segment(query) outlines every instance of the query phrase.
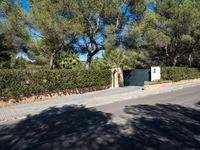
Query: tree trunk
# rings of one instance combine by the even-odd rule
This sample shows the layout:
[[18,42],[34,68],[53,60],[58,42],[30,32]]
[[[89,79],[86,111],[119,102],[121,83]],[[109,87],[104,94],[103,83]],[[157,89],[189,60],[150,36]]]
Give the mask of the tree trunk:
[[87,57],[86,66],[86,70],[90,70],[91,64],[91,63],[93,56],[97,54],[100,50],[98,47],[98,45],[94,38],[92,37],[90,37],[90,45],[89,43],[88,48],[87,53],[88,51]]
[[51,53],[50,56],[50,66],[49,67],[50,69],[59,68],[58,59],[59,55],[58,57],[58,53]]
[[177,62],[177,58],[179,57],[175,56],[173,59],[173,64],[171,65],[176,66]]
[[64,45],[64,40],[58,49],[53,51],[52,53],[51,51],[50,58],[50,67],[49,65],[50,69],[54,69],[54,67],[59,67],[58,60],[58,54],[62,49]]
[[189,67],[192,67],[192,54],[190,54],[188,58],[189,63]]
[[92,58],[92,55],[88,54],[86,64],[86,70],[90,70]]
[[166,60],[165,65],[168,66],[169,62],[169,55],[168,50],[168,46],[166,44],[165,49]]
[[49,68],[52,69],[54,68],[54,57],[55,59],[54,54],[51,54],[50,57],[50,64]]
[[169,62],[168,64],[169,60],[167,55],[166,57],[165,64],[165,66],[168,66]]
[[60,67],[58,61],[59,56],[58,53],[54,56],[54,66],[55,68],[59,68]]

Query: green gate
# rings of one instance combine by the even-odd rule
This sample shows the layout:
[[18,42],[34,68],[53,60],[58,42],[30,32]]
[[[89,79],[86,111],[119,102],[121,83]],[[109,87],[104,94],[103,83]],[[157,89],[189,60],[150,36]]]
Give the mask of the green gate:
[[124,85],[127,86],[144,86],[144,82],[146,81],[150,81],[150,76],[151,72],[150,69],[136,69],[134,70],[126,70],[122,73],[124,73]]

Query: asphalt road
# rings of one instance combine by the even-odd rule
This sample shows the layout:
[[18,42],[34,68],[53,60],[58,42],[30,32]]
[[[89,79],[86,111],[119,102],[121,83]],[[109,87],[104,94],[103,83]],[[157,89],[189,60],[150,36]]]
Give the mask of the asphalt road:
[[61,108],[50,108],[36,115],[30,116],[23,120],[0,126],[0,150],[20,150],[24,149],[35,150],[63,150],[114,150],[200,150],[200,86],[196,86],[168,93],[129,100],[101,106],[94,108],[87,108],[83,106],[65,106]]
[[[126,123],[123,121],[127,121],[127,118],[128,116],[126,112],[124,112],[124,108],[129,107],[130,105],[134,106],[141,105],[147,105],[166,104],[173,104],[180,105],[186,107],[190,107],[195,109],[199,109],[200,103],[200,86],[194,86],[196,87],[185,88],[177,91],[173,91],[169,93],[160,94],[151,96],[144,97],[132,100],[122,101],[107,105],[99,106],[101,107],[97,107],[96,106],[97,110],[102,111],[107,113],[111,113],[113,116],[114,121],[117,123]],[[199,102],[199,107],[198,105]]]

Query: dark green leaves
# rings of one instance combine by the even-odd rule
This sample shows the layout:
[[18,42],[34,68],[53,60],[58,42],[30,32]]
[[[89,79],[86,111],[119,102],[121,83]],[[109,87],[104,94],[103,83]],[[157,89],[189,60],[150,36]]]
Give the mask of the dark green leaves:
[[58,70],[54,69],[56,70],[0,70],[0,97],[11,97],[26,96],[30,96],[33,94],[41,94],[47,92],[61,91],[62,90],[79,88],[96,87],[106,86],[110,86],[111,82],[111,73],[109,70],[87,71],[77,71],[60,69]]

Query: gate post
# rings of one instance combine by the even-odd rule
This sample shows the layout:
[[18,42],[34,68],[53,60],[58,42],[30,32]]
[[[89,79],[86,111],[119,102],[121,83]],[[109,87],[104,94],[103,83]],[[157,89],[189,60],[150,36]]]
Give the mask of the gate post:
[[156,81],[161,79],[161,69],[158,65],[157,67],[155,66],[156,67],[151,67],[151,81]]
[[113,67],[111,68],[112,76],[112,83],[111,88],[123,87],[124,85],[124,80],[123,71],[122,67]]

